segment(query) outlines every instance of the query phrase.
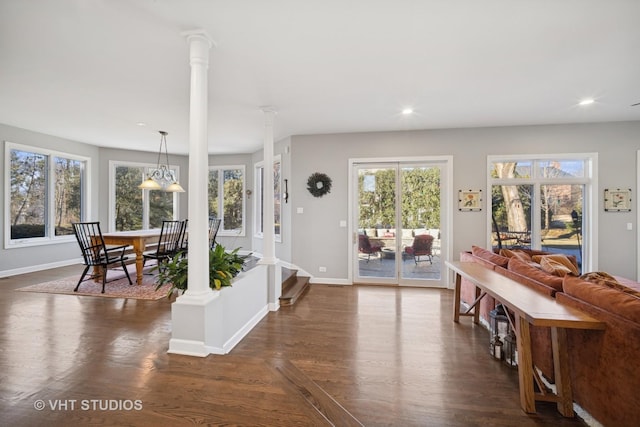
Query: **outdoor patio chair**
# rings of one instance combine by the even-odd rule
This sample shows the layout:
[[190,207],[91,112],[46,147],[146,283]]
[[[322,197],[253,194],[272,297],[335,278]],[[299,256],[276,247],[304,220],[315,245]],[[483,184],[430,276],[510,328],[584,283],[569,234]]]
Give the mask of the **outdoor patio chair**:
[[382,245],[377,244],[373,244],[370,242],[369,237],[365,234],[359,234],[359,252],[367,255],[367,264],[370,259],[372,254],[380,253],[382,250]]
[[209,221],[209,247],[210,249],[214,249],[216,242],[216,238],[219,228],[221,224],[221,219],[215,218],[210,218]]
[[162,224],[160,236],[155,250],[143,253],[143,265],[145,265],[148,259],[156,259],[159,266],[172,258],[180,251],[183,238],[183,233],[186,225],[186,221],[174,220],[164,220]]
[[432,263],[432,246],[434,237],[428,234],[421,235],[415,236],[412,245],[405,247],[405,251],[408,255],[413,256],[416,264],[420,261],[425,261],[420,259],[421,256],[426,256],[431,265]]
[[[84,222],[80,223],[72,223],[75,235],[81,250],[83,257],[85,268],[73,292],[77,292],[80,285],[84,280],[89,268],[96,267],[100,268],[100,273],[102,280],[102,294],[105,290],[106,278],[108,267],[113,264],[120,264],[125,273],[130,285],[132,284],[125,262],[129,258],[124,256],[127,245],[117,246],[107,246],[104,241],[101,231],[99,222]],[[96,278],[100,276],[92,274],[87,280]]]

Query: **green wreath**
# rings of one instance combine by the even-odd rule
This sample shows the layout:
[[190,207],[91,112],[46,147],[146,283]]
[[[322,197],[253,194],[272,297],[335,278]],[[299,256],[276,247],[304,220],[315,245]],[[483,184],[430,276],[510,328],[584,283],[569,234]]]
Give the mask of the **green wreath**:
[[330,192],[332,181],[326,174],[316,172],[311,175],[310,176],[307,181],[307,188],[310,193],[315,197],[321,197],[326,194]]

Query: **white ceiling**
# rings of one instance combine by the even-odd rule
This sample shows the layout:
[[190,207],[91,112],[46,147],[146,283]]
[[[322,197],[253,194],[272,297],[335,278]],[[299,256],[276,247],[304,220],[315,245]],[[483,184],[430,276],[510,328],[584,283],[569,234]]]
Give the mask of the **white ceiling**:
[[[0,0],[0,123],[101,146],[156,151],[159,143],[158,129],[167,131],[170,152],[188,152],[190,70],[188,45],[182,31],[204,28],[217,44],[210,52],[209,85],[209,153],[250,153],[262,147],[263,117],[260,106],[272,105],[278,110],[275,123],[276,139],[302,134],[633,120],[640,120],[640,91],[640,0],[627,0],[119,0]],[[584,108],[576,105],[584,97],[594,97],[597,102]],[[400,110],[411,106],[416,114],[402,117]]]

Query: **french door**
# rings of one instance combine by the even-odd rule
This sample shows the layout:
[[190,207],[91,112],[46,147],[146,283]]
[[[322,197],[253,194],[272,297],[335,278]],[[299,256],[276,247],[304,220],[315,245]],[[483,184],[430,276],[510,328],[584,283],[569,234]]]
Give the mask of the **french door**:
[[443,160],[399,161],[351,161],[352,180],[351,187],[352,211],[351,220],[353,235],[352,261],[353,283],[445,287],[443,256],[446,252],[445,214],[447,210],[447,192],[443,184],[447,179],[447,162]]

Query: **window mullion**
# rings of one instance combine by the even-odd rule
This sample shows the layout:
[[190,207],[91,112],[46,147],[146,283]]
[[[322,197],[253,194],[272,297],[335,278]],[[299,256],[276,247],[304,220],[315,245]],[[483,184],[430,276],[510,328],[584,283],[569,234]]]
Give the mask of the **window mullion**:
[[217,207],[219,216],[222,220],[220,229],[225,231],[224,216],[224,210],[225,206],[224,199],[224,177],[225,169],[218,169],[218,187],[217,191],[218,195],[218,200]]
[[46,232],[44,236],[50,239],[56,237],[55,230],[55,189],[56,181],[54,156],[50,153],[46,158],[47,165],[45,178],[47,191],[45,195],[45,206],[46,212],[44,216],[46,222],[45,227]]

